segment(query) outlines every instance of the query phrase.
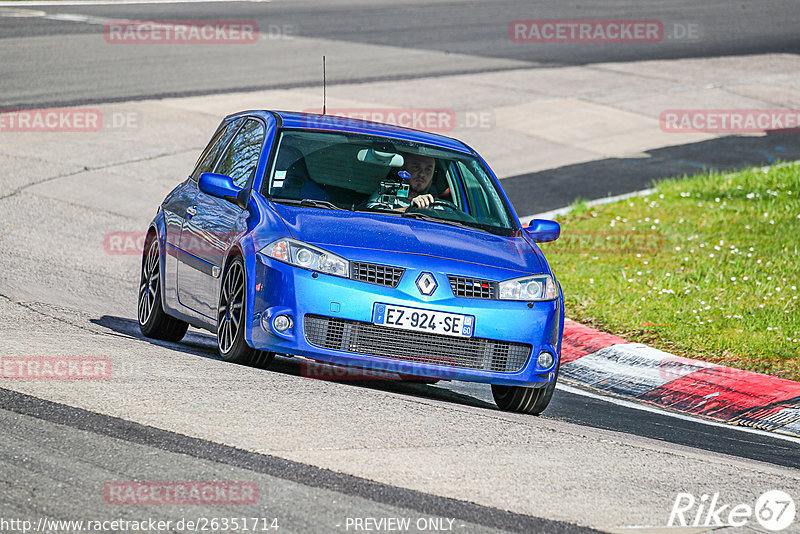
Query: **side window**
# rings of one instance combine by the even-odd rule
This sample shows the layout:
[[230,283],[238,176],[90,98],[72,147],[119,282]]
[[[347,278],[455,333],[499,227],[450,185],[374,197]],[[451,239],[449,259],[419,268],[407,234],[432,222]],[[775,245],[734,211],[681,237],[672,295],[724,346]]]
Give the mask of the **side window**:
[[251,175],[256,169],[265,135],[265,127],[260,121],[249,118],[219,161],[215,172],[230,176],[237,187],[244,188]]
[[456,164],[454,161],[450,161],[447,166],[447,169],[445,177],[449,188],[450,188],[450,194],[453,202],[468,214],[470,209],[468,205],[463,198],[461,185],[456,168]]
[[458,166],[460,173],[464,180],[471,206],[474,212],[481,218],[485,217],[489,215],[489,209],[487,200],[483,189],[472,172],[459,162]]
[[206,149],[201,155],[191,175],[192,180],[197,181],[202,173],[211,171],[218,156],[233,135],[244,121],[244,117],[231,122],[224,128],[218,132]]
[[470,207],[470,213],[480,221],[500,222],[508,225],[508,216],[502,209],[503,203],[496,189],[491,182],[489,177],[479,168],[471,168],[460,161],[456,163],[459,174],[463,177],[468,203]]

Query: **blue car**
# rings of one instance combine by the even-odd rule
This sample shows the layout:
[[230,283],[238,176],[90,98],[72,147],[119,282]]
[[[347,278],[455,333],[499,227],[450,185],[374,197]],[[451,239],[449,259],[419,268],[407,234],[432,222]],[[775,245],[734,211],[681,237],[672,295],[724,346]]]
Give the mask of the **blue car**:
[[500,409],[533,414],[541,413],[549,403],[557,382],[565,309],[560,286],[537,243],[557,240],[561,228],[554,221],[534,220],[524,229],[495,176],[477,152],[458,140],[416,130],[333,116],[274,111],[247,111],[225,117],[199,158],[190,176],[166,196],[148,229],[144,247],[137,319],[145,337],[179,342],[190,325],[215,333],[220,356],[226,361],[263,367],[277,354],[373,371],[384,371],[429,382],[445,379],[489,383]]

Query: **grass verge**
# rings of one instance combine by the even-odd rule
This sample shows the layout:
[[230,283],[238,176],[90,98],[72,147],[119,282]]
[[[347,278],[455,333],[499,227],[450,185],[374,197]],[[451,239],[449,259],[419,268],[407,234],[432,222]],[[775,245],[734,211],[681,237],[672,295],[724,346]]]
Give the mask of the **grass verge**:
[[562,237],[556,242],[542,246],[565,293],[567,317],[675,354],[800,381],[800,201],[800,161],[722,174],[714,173],[661,181],[652,195],[591,207],[579,202],[568,215],[557,218],[562,225]]

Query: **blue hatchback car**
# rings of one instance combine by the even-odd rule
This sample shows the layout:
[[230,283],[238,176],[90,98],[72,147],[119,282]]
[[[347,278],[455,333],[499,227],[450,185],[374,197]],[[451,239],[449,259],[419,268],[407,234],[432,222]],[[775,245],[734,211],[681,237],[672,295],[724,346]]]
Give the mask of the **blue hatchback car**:
[[399,127],[333,116],[273,111],[247,111],[224,118],[188,178],[166,196],[148,230],[144,248],[137,317],[144,336],[173,342],[182,339],[189,325],[215,332],[220,356],[227,361],[264,367],[276,353],[376,371],[387,371],[429,382],[444,379],[489,383],[500,409],[536,414],[544,410],[552,397],[558,374],[564,317],[562,290],[536,242],[554,241],[561,233],[557,222],[535,219],[524,229],[495,176],[477,152],[456,139]]

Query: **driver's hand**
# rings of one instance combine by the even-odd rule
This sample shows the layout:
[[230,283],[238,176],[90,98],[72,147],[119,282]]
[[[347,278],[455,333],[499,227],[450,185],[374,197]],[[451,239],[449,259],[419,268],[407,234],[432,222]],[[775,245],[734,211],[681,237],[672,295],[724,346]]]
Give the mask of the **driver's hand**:
[[425,208],[429,206],[434,203],[434,199],[433,195],[429,194],[424,194],[415,197],[411,201],[411,203],[407,209],[413,207],[421,208]]

